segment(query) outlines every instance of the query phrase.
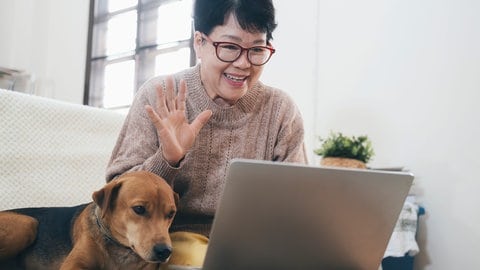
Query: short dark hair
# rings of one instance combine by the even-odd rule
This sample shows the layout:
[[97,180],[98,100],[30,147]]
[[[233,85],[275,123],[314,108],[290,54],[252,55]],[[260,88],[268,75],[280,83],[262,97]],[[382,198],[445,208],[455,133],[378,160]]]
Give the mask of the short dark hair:
[[245,30],[253,33],[257,32],[262,33],[266,33],[267,37],[267,42],[273,38],[272,33],[277,25],[275,21],[275,11],[272,0],[195,0],[194,7],[194,14],[193,14],[195,30],[209,35],[213,30],[213,28],[220,25],[224,25],[226,19],[231,13],[235,16],[240,26]]

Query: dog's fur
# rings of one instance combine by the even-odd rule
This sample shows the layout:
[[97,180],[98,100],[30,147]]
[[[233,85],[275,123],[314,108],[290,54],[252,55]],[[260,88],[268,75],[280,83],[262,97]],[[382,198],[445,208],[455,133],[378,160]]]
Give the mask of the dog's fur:
[[101,189],[93,193],[93,203],[69,207],[25,208],[0,212],[0,269],[157,269],[160,264],[167,261],[172,251],[170,235],[168,231],[176,212],[178,196],[164,180],[155,174],[144,172],[132,172],[124,175],[108,183]]

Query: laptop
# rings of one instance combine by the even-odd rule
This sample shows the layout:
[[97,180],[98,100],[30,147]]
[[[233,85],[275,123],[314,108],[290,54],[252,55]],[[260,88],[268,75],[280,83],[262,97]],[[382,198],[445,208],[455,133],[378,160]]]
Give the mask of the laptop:
[[229,169],[225,187],[214,220],[203,270],[287,270],[351,269],[374,270],[378,269],[397,220],[414,178],[411,173],[326,167],[253,160],[237,159],[232,161]]

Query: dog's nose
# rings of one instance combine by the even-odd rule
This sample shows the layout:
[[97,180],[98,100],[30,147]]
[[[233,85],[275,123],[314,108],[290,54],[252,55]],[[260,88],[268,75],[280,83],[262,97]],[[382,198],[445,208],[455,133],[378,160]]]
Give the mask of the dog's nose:
[[172,247],[162,243],[163,244],[158,244],[153,247],[153,251],[155,258],[163,262],[165,262],[170,256],[172,252]]

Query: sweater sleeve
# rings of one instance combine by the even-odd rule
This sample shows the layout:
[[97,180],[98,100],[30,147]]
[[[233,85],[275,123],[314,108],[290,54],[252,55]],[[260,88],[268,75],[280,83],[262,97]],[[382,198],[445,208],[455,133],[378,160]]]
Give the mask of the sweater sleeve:
[[179,169],[171,166],[164,159],[155,127],[151,122],[145,110],[145,105],[154,105],[156,97],[155,90],[156,85],[160,82],[159,78],[148,82],[140,88],[129,111],[119,135],[106,170],[106,182],[110,181],[116,177],[126,172],[144,170],[152,172],[162,177],[171,184]]
[[279,105],[278,113],[277,115],[280,127],[274,149],[274,161],[278,161],[307,164],[308,163],[304,141],[304,129],[302,116],[298,108],[290,97],[284,93],[282,93],[282,101]]

